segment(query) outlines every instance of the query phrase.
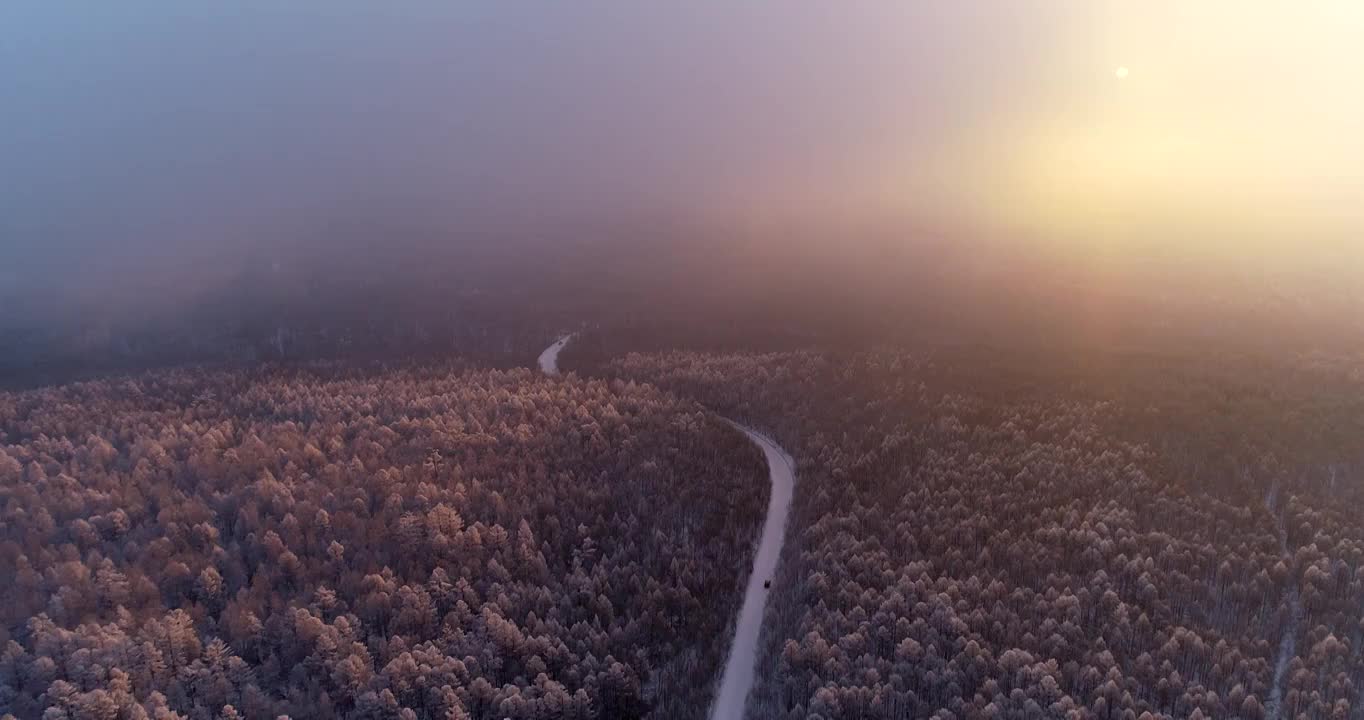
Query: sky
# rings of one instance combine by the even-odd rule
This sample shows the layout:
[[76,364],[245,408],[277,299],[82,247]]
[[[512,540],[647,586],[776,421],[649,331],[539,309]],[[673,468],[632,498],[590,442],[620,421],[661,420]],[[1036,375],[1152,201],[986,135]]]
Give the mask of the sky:
[[665,217],[739,226],[827,228],[831,237],[849,227],[896,224],[1007,237],[1081,256],[1122,257],[1174,246],[1211,262],[1268,254],[1341,258],[1364,242],[1364,4],[1354,0],[884,0],[649,3],[593,0],[542,3],[324,0],[218,2],[8,0],[0,5],[0,285],[51,285],[73,277],[226,263],[249,250],[346,225],[508,226]]

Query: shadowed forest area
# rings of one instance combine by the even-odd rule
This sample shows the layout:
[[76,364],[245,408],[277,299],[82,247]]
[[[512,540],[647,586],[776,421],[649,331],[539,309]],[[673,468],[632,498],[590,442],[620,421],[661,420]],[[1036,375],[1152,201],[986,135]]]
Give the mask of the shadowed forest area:
[[1357,478],[1364,455],[1360,401],[1364,367],[1305,359],[1287,366],[1173,366],[1138,357],[1095,373],[983,356],[881,352],[861,353],[629,354],[594,370],[656,384],[771,430],[796,455],[801,480],[787,553],[776,581],[764,644],[768,669],[749,707],[753,717],[1182,718],[1354,718],[1364,675],[1361,610],[1364,605],[1364,520]]

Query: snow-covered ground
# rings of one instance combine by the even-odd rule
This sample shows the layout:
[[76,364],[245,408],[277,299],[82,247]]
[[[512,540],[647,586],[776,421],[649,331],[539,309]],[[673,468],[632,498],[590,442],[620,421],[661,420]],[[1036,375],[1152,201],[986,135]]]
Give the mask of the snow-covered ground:
[[557,340],[542,352],[538,359],[538,363],[541,371],[548,375],[555,375],[560,374],[557,363],[558,353],[572,340],[573,334],[566,334]]
[[711,715],[712,720],[740,720],[744,714],[746,700],[753,685],[756,672],[757,644],[769,590],[763,585],[772,578],[780,555],[794,490],[794,463],[790,455],[768,437],[748,427],[732,423],[747,435],[753,443],[761,448],[767,460],[772,488],[766,518],[724,673]]

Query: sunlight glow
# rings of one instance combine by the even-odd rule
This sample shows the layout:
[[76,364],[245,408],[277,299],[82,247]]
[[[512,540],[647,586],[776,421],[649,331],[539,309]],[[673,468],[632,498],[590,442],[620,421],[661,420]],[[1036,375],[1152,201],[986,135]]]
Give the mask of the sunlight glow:
[[[1032,104],[1012,122],[1012,132],[980,141],[998,143],[975,172],[1005,175],[999,186],[1004,195],[983,210],[1003,212],[1006,225],[1082,248],[1198,245],[1231,258],[1256,247],[1283,251],[1340,242],[1364,228],[1364,211],[1351,197],[1364,182],[1364,144],[1356,129],[1364,124],[1364,93],[1342,91],[1364,72],[1364,55],[1355,40],[1364,29],[1364,4],[1313,2],[1298,5],[1210,0],[1206,3],[1160,2],[1113,6],[1101,19],[1102,33],[1090,25],[1076,30],[1076,47],[1085,36],[1104,38],[1092,51],[1095,56],[1141,62],[1142,82],[1130,85],[1133,64],[1113,64],[1113,79],[1101,84],[1074,71],[1086,58],[1072,54],[1050,59],[1049,75],[1036,86]],[[1228,28],[1227,17],[1238,17],[1235,27]]]

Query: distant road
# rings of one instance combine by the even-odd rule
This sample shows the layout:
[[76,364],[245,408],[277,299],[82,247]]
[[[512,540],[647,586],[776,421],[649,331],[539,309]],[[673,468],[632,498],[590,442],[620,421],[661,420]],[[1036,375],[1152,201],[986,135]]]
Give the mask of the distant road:
[[541,371],[548,375],[558,375],[560,371],[558,370],[557,360],[559,353],[569,342],[574,335],[570,333],[562,336],[542,352],[538,359],[538,363]]
[[[747,435],[750,440],[763,451],[768,466],[771,489],[768,508],[761,535],[722,679],[711,713],[712,720],[743,720],[746,701],[755,681],[759,637],[766,603],[770,591],[765,585],[772,580],[781,552],[793,497],[795,477],[794,462],[790,455],[766,435],[731,420],[726,421]],[[573,337],[571,333],[560,338],[543,351],[538,360],[540,369],[548,375],[558,375],[557,356]]]

